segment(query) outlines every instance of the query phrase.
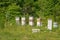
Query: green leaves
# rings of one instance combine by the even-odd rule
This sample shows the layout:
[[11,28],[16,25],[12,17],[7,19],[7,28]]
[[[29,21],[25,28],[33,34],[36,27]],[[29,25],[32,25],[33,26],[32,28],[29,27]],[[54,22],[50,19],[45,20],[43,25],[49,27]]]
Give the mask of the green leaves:
[[23,16],[27,16],[25,15],[32,16],[30,15],[37,17],[54,17],[54,20],[59,20],[60,16],[59,18],[60,14],[60,1],[58,0],[0,0],[0,13],[7,13],[3,15],[8,15],[8,19],[10,16],[12,18],[16,16],[21,16],[19,17]]

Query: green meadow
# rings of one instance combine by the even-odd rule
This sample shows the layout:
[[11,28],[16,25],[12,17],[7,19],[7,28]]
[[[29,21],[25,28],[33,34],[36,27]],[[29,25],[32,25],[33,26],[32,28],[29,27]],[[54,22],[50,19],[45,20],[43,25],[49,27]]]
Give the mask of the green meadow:
[[[43,26],[39,27],[38,26],[34,26],[24,25],[26,26],[17,25],[13,23],[7,23],[6,25],[5,23],[5,28],[1,29],[0,27],[0,40],[60,40],[60,27],[55,28],[54,27],[51,31],[47,29],[47,26]],[[35,29],[33,28],[40,29],[40,32],[32,33],[32,29]]]
[[[60,0],[0,0],[0,40],[60,40]],[[47,26],[48,22],[48,19],[52,19],[52,23],[51,24],[55,22],[57,22],[57,26],[58,25],[55,29],[54,26],[52,26],[52,30],[48,30]],[[28,24],[29,20],[30,15],[31,16],[33,16],[33,20],[34,24],[35,25],[31,26]],[[21,18],[24,17],[26,18],[25,22],[26,20],[26,25],[22,26],[21,23]],[[38,20],[42,22],[42,26],[38,26],[36,25],[37,19],[37,18],[41,18],[41,20]],[[32,33],[32,29],[40,29],[40,31],[35,33]],[[16,18],[18,19],[20,24],[16,23],[16,19],[15,18],[18,17],[20,18]]]

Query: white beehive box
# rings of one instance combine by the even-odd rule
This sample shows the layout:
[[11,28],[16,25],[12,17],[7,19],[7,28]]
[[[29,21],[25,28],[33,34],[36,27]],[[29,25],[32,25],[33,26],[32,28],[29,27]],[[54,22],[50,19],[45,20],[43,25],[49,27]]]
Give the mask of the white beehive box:
[[52,19],[48,19],[48,29],[51,30],[52,30]]
[[29,17],[29,25],[32,26],[33,26],[33,17],[31,17],[33,16]]
[[42,26],[42,24],[40,18],[37,18],[37,26]]
[[35,33],[40,32],[40,29],[32,29],[32,33]]
[[18,21],[20,20],[19,17],[15,17],[16,23],[17,24],[19,25],[20,22]]
[[22,17],[21,20],[21,25],[25,25],[25,17]]
[[57,22],[53,22],[53,27],[56,28],[58,27],[58,23]]

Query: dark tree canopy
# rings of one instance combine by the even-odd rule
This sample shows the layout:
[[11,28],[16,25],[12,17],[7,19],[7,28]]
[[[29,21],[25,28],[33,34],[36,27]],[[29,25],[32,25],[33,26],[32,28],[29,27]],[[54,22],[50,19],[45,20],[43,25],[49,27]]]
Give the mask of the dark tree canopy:
[[[0,14],[1,12],[3,16],[3,13],[5,15],[9,14],[15,16],[27,16],[25,15],[32,16],[30,15],[37,17],[52,17],[56,20],[59,20],[60,18],[60,0],[0,0]],[[12,17],[12,16],[11,15],[11,17]]]

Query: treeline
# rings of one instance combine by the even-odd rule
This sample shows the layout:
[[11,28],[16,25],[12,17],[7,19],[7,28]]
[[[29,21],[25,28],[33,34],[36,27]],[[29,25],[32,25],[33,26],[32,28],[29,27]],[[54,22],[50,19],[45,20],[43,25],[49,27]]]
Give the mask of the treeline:
[[7,19],[11,19],[15,17],[16,16],[22,17],[23,16],[31,16],[45,18],[52,18],[53,16],[54,21],[56,21],[60,22],[59,19],[60,21],[60,0],[0,0],[0,18],[1,20],[0,21],[4,21],[3,22]]

